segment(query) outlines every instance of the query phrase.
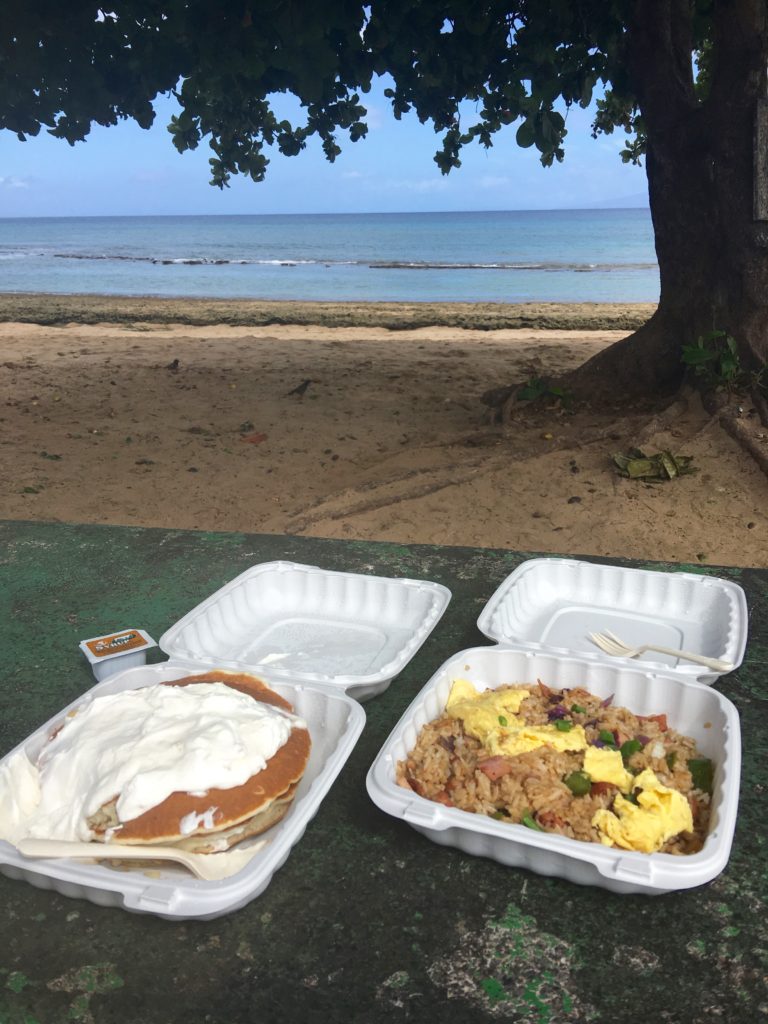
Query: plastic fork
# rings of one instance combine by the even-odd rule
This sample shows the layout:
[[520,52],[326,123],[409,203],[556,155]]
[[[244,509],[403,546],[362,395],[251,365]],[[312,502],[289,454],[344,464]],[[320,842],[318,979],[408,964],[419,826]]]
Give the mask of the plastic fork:
[[157,846],[138,846],[114,843],[105,844],[28,838],[17,842],[17,848],[25,857],[44,858],[78,858],[98,860],[173,861],[184,865],[198,878],[208,881],[218,880],[237,874],[266,843],[266,839],[247,848],[229,850],[221,853],[207,854],[191,853],[178,848]]
[[712,658],[682,650],[669,648],[659,645],[645,644],[632,647],[606,629],[603,633],[597,632],[588,634],[590,641],[606,653],[613,656],[629,658],[634,658],[648,651],[659,653],[690,661],[720,672],[729,672],[735,667],[732,663],[719,659]]

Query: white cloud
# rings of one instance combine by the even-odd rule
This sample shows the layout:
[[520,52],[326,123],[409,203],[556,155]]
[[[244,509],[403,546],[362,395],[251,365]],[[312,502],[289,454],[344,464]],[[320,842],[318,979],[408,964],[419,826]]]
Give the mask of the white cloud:
[[508,188],[513,184],[508,176],[499,176],[485,175],[480,178],[479,183],[480,187],[485,189]]
[[383,187],[387,189],[422,194],[436,192],[443,192],[449,190],[449,183],[442,178],[436,178],[418,179],[389,179],[383,183]]
[[348,180],[361,179],[365,177],[363,173],[359,171],[353,170],[342,172],[341,177]]
[[391,112],[387,111],[383,111],[381,107],[374,103],[369,104],[367,95],[363,94],[359,98],[363,106],[366,107],[367,113],[364,120],[372,132],[382,128],[385,122],[391,120]]
[[136,171],[131,175],[130,180],[143,184],[159,184],[172,181],[174,177],[172,173],[166,168],[158,169],[141,169]]
[[30,180],[12,176],[4,177],[0,176],[0,188],[7,189],[28,189],[30,186]]

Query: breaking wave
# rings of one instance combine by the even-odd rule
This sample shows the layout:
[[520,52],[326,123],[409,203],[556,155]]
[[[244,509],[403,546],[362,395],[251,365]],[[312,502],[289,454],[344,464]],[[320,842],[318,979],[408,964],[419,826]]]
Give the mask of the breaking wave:
[[192,256],[178,257],[150,256],[127,254],[54,252],[54,258],[68,260],[137,262],[171,266],[224,266],[245,265],[279,267],[312,266],[332,267],[337,266],[358,266],[376,270],[501,271],[523,271],[589,273],[601,273],[654,270],[657,264],[648,262],[588,263],[557,261],[464,262],[376,260],[355,259],[345,260],[323,259],[277,259],[233,258]]

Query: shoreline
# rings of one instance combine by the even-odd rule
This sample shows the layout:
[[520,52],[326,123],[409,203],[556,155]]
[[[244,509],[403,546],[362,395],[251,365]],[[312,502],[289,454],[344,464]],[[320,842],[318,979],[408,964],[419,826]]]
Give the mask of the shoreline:
[[0,323],[34,323],[48,326],[147,323],[211,326],[269,327],[273,326],[366,327],[398,331],[438,327],[484,331],[528,329],[566,331],[633,331],[647,321],[656,309],[656,303],[550,303],[536,302],[506,303],[362,302],[205,298],[105,295],[88,293],[0,293]]

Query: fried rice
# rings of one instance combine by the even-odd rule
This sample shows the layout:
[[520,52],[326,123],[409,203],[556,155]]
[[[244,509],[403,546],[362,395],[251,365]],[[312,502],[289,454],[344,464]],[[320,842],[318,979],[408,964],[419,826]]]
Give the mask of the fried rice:
[[[423,797],[451,807],[587,842],[604,842],[593,821],[597,811],[612,809],[620,788],[606,781],[577,787],[588,790],[577,795],[566,783],[576,772],[583,776],[585,751],[559,751],[545,745],[507,758],[490,757],[480,740],[466,733],[462,720],[446,714],[422,727],[413,750],[397,767],[397,782]],[[691,807],[694,830],[675,834],[662,845],[659,852],[678,855],[699,852],[708,831],[712,764],[698,753],[695,740],[668,727],[665,715],[641,716],[579,688],[552,690],[539,680],[536,685],[499,686],[498,691],[512,689],[530,691],[518,710],[526,725],[546,725],[563,718],[583,727],[588,745],[621,750],[624,767],[634,776],[650,768],[662,784],[684,795]]]

